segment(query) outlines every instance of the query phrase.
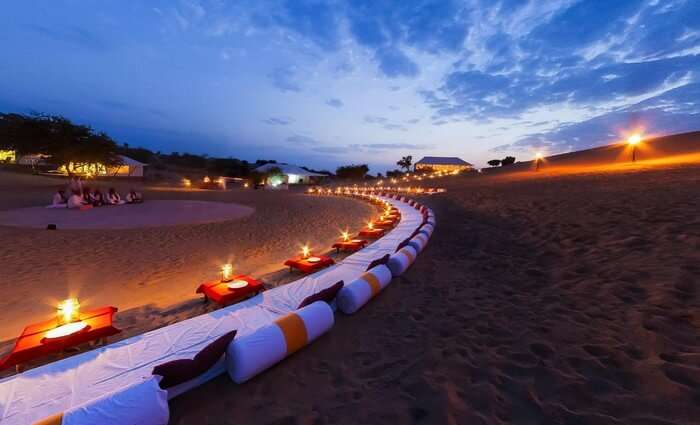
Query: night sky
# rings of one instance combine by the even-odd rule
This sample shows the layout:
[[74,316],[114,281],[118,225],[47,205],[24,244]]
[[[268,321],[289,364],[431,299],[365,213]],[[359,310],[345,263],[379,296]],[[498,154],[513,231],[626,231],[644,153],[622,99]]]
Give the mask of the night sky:
[[7,0],[0,7],[0,111],[57,113],[112,135],[119,142],[166,152],[178,151],[255,160],[261,158],[329,169],[348,163],[369,163],[373,172],[385,170],[403,155],[459,156],[478,165],[509,154],[529,160],[535,151],[558,153],[614,142],[633,130],[662,134],[700,129],[700,0],[472,1],[301,1],[241,1]]

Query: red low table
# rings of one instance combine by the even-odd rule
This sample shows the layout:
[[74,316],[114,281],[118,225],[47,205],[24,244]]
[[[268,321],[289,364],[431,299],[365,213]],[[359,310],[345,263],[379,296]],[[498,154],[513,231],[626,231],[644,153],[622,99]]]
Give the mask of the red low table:
[[373,223],[375,227],[384,229],[388,229],[394,226],[394,222],[391,220],[384,220],[380,221],[378,220]]
[[59,326],[57,318],[27,326],[17,340],[11,353],[0,360],[0,370],[15,366],[19,370],[21,365],[30,361],[50,354],[57,353],[84,343],[104,339],[122,331],[113,326],[113,316],[119,310],[115,307],[110,306],[79,313],[79,321],[87,323],[83,329],[71,334],[62,337],[50,339],[46,338],[47,333]]
[[359,234],[360,237],[373,238],[378,238],[384,235],[385,231],[384,229],[379,228],[375,228],[371,229],[365,228],[360,231]]
[[[335,264],[334,260],[329,257],[320,255],[315,255],[311,254],[308,258],[304,258],[290,259],[283,264],[290,267],[290,271],[294,268],[299,270],[304,273],[309,273],[317,271],[321,269],[329,266]],[[308,260],[314,258],[318,258],[320,261],[314,262]]]
[[[220,281],[206,282],[202,284],[197,288],[196,293],[204,294],[206,300],[211,300],[221,305],[226,305],[234,303],[255,295],[264,290],[264,283],[246,275],[239,275],[234,277],[231,281],[226,282]],[[231,288],[229,285],[237,281],[243,281],[247,283],[247,286]]]
[[331,247],[336,248],[337,252],[340,252],[341,250],[348,251],[356,251],[363,248],[367,245],[367,240],[355,239],[354,240],[342,241],[336,243]]

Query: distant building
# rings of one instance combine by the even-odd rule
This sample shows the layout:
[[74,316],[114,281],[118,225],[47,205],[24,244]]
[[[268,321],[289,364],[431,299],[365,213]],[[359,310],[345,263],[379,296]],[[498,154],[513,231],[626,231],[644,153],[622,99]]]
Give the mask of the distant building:
[[99,176],[106,177],[144,177],[144,168],[149,164],[145,164],[126,156],[119,155],[121,164],[112,166],[106,166],[100,163],[75,163],[71,162],[58,168],[57,172],[64,174],[72,173],[79,175]]
[[414,171],[428,170],[441,171],[464,171],[473,169],[473,165],[457,157],[424,157],[419,161],[414,164]]
[[278,168],[281,172],[283,177],[283,181],[277,181],[280,179],[275,176],[271,176],[266,183],[274,186],[282,184],[307,184],[318,183],[321,179],[329,177],[328,175],[324,174],[314,173],[295,165],[283,163],[268,163],[254,169],[255,172],[266,173],[271,169]]

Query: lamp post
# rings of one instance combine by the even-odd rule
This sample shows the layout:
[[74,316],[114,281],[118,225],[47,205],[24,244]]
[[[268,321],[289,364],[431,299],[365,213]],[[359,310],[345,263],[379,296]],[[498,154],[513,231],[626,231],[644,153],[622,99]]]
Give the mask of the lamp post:
[[536,171],[538,171],[540,166],[540,163],[543,157],[543,155],[541,152],[537,152],[535,155],[535,159]]
[[627,143],[632,147],[632,163],[636,162],[636,149],[637,145],[641,142],[642,138],[639,134],[633,134],[627,139]]

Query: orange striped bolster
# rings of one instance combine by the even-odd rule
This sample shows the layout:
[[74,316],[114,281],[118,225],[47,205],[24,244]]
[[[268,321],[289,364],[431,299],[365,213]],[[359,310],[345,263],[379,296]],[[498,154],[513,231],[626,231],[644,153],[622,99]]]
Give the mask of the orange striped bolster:
[[63,412],[60,412],[62,413],[55,414],[36,422],[32,425],[60,425],[62,424]]
[[371,291],[372,296],[374,296],[379,292],[381,291],[381,285],[379,281],[376,276],[375,276],[371,273],[367,272],[367,273],[362,274],[361,279],[365,281],[370,285]]
[[400,251],[400,252],[404,254],[409,260],[409,264],[413,262],[415,258],[412,253],[408,250],[404,248]]
[[308,335],[303,320],[299,316],[294,313],[291,313],[279,319],[275,322],[281,329],[285,338],[287,349],[287,355],[290,355],[308,344]]

